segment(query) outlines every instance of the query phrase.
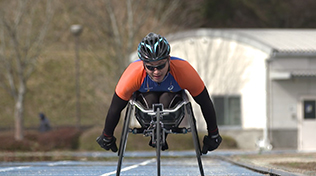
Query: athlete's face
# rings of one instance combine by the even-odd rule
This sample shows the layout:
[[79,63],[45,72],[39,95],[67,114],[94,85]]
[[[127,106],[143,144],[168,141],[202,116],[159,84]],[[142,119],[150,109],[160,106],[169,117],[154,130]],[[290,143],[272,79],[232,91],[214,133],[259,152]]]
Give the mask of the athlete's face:
[[147,73],[151,78],[153,81],[158,82],[162,82],[168,71],[169,65],[169,59],[162,59],[164,60],[155,61],[147,63],[144,63],[144,66]]

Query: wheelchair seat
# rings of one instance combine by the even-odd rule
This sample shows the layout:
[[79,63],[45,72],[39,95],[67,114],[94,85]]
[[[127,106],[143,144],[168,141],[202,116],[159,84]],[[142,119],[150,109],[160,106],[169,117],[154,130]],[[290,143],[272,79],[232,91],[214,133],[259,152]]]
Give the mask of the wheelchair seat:
[[[185,117],[185,106],[188,102],[186,93],[183,90],[180,96],[178,93],[172,100],[170,103],[169,107],[165,108],[161,110],[163,112],[161,121],[164,125],[165,130],[166,129],[177,128]],[[137,93],[134,98],[133,105],[135,105],[135,116],[142,128],[148,128],[153,120],[155,121],[154,110],[149,108],[149,107],[146,101],[142,95],[143,94]]]

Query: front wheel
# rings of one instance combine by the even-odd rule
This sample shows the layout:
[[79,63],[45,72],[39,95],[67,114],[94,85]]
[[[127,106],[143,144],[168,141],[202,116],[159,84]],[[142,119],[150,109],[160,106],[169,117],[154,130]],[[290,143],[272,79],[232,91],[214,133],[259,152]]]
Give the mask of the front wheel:
[[156,128],[156,150],[157,166],[157,175],[160,176],[160,163],[161,147],[161,131],[160,116],[160,110],[158,107],[157,112],[157,119],[156,123],[157,121]]

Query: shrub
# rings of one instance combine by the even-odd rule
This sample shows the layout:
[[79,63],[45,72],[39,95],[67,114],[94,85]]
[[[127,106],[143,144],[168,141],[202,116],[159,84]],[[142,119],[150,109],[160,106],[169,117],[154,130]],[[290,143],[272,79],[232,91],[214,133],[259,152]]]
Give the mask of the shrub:
[[84,132],[80,137],[79,142],[80,150],[100,151],[104,151],[104,149],[103,149],[97,144],[96,139],[99,136],[103,129],[101,128],[103,127],[94,127]]
[[30,141],[26,140],[18,141],[14,140],[14,137],[12,136],[1,136],[1,141],[0,150],[11,151],[28,151],[32,150],[32,143]]
[[[187,134],[172,134],[168,135],[167,140],[168,145],[170,150],[193,150],[194,146],[191,132]],[[101,127],[95,127],[83,133],[80,139],[80,150],[101,151],[105,151],[95,141],[97,136],[99,136],[103,128]],[[126,147],[126,150],[131,151],[144,150],[142,151],[150,150],[154,149],[148,145],[150,137],[145,137],[141,134],[133,135],[135,134],[128,134],[128,139]],[[226,136],[222,136],[223,140],[219,148],[222,149],[237,149],[237,142],[232,137]],[[118,147],[120,143],[121,129],[117,129],[115,135],[117,139],[116,143]],[[203,145],[203,140],[205,133],[199,133],[201,148]]]
[[221,145],[220,144],[219,149],[237,149],[238,147],[237,143],[235,139],[229,136],[222,135],[222,140],[223,138]]
[[31,130],[25,131],[24,139],[21,141],[16,141],[14,138],[14,133],[10,131],[11,132],[3,132],[0,136],[1,145],[0,146],[0,150],[7,151],[40,151],[59,150],[74,150],[79,148],[79,139],[81,131],[73,127],[68,127],[64,128],[58,128],[45,133],[41,133],[37,131],[33,131]]
[[81,132],[81,131],[76,128],[72,127],[68,127],[70,128],[63,128],[50,131],[39,135],[38,138],[38,142],[41,148],[40,150],[45,150],[43,151],[58,149],[67,149],[74,150],[79,148],[79,139]]

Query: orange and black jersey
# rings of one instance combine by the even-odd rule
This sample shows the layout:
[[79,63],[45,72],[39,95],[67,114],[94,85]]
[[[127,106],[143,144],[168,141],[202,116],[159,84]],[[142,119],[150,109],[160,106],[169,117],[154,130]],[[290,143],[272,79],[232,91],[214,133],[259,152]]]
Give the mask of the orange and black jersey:
[[186,61],[182,59],[174,57],[170,57],[170,70],[167,74],[162,82],[160,83],[155,82],[147,75],[141,60],[137,60],[129,65],[122,75],[116,87],[115,93],[123,100],[128,101],[131,97],[133,93],[137,91],[144,92],[154,91],[159,92],[166,92],[168,91],[173,92],[177,92],[184,89],[188,90],[190,94],[194,97],[200,94],[203,90],[205,86],[203,82],[198,74],[192,66]]
[[188,90],[194,99],[200,106],[208,128],[209,134],[217,133],[217,129],[216,116],[213,104],[210,98],[204,83],[194,68],[186,61],[182,59],[175,57],[170,57],[170,69],[163,81],[159,84],[155,82],[147,75],[142,61],[138,60],[130,64],[126,69],[122,75],[116,87],[114,95],[108,112],[104,129],[104,135],[112,136],[115,128],[118,123],[120,116],[121,111],[124,109],[129,99],[131,98],[133,93],[137,91],[144,92],[155,91],[164,92],[168,91],[172,92],[176,92],[180,91],[184,89]]

